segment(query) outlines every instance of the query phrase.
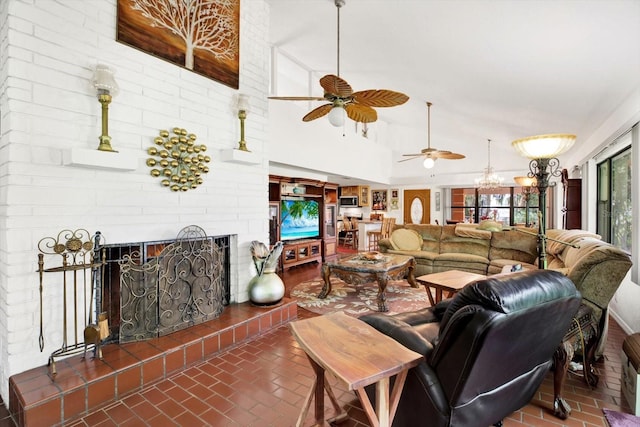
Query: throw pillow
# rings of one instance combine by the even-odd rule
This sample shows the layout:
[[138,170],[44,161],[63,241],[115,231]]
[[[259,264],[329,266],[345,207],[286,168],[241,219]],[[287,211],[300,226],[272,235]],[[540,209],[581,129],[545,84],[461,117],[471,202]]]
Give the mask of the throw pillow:
[[396,230],[392,233],[390,238],[392,247],[396,250],[411,251],[416,251],[421,250],[423,240],[419,233],[413,230],[401,228]]

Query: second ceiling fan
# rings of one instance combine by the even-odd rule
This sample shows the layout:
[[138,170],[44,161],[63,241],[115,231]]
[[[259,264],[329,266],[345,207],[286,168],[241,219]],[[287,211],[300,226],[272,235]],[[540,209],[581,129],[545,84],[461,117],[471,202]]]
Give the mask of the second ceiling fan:
[[344,122],[344,112],[353,121],[364,123],[369,123],[377,121],[377,111],[372,107],[391,107],[401,105],[408,101],[409,97],[402,93],[384,89],[374,89],[355,92],[347,82],[339,76],[340,72],[340,8],[345,4],[345,0],[335,0],[337,11],[337,75],[330,74],[323,76],[320,80],[320,84],[324,91],[324,97],[312,97],[306,96],[300,97],[286,96],[282,97],[274,96],[268,99],[302,101],[326,101],[330,103],[319,106],[308,113],[303,117],[303,121],[308,122],[324,116],[328,114],[330,123],[335,126],[341,126]]
[[402,162],[418,158],[424,157],[424,168],[433,168],[436,159],[448,159],[453,160],[466,158],[464,155],[445,150],[439,150],[431,147],[430,140],[430,109],[432,105],[432,102],[427,102],[428,116],[427,114],[428,124],[428,147],[420,151],[422,152],[415,154],[404,154],[402,155],[409,158],[398,161]]

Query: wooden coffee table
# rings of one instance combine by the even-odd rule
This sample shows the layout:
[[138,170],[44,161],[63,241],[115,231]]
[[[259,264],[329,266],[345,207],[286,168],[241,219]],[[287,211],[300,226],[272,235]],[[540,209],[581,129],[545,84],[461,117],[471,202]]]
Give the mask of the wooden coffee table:
[[[388,427],[392,424],[408,371],[422,361],[423,356],[410,350],[361,320],[345,315],[342,311],[325,315],[288,323],[290,331],[307,355],[316,375],[316,379],[305,399],[296,427],[302,426],[305,420],[312,401],[315,396],[315,425],[324,426],[324,391],[326,391],[337,414],[332,421],[345,420],[347,415],[340,406],[329,384],[325,378],[325,370],[347,385],[349,390],[354,390],[359,398],[372,426]],[[364,389],[370,384],[376,384],[376,407],[375,411]],[[397,375],[390,395],[390,378]]]
[[415,288],[419,287],[414,278],[415,259],[411,256],[365,252],[342,258],[334,262],[323,263],[322,270],[324,284],[318,298],[323,299],[330,293],[332,287],[330,278],[332,274],[350,284],[359,284],[377,281],[378,285],[377,303],[379,312],[387,312],[385,292],[388,280],[401,280],[407,274],[407,280],[411,286]]
[[[443,291],[447,292],[446,298],[450,298],[467,284],[480,279],[486,279],[485,275],[455,270],[447,271],[420,276],[415,280],[424,285],[429,299],[432,306],[441,301],[443,297]],[[430,288],[435,289],[435,301],[434,299]]]

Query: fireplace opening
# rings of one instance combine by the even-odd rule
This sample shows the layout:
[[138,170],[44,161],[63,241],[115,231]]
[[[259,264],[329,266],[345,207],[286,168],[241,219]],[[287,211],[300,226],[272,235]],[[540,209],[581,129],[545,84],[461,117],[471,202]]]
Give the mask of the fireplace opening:
[[107,314],[110,332],[109,342],[132,342],[162,336],[218,317],[230,300],[230,236],[207,236],[200,227],[190,226],[183,229],[174,240],[166,240],[119,244],[105,244],[105,259],[102,289],[95,304]]

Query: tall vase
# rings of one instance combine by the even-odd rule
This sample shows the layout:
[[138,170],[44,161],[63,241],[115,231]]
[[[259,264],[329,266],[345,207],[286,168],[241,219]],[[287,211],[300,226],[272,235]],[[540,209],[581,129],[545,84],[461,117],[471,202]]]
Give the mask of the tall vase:
[[285,287],[281,278],[276,273],[274,268],[269,270],[264,270],[261,275],[254,276],[250,281],[248,287],[250,301],[255,305],[259,305],[263,306],[274,305],[281,301],[285,292]]

